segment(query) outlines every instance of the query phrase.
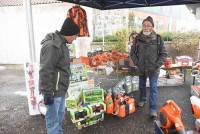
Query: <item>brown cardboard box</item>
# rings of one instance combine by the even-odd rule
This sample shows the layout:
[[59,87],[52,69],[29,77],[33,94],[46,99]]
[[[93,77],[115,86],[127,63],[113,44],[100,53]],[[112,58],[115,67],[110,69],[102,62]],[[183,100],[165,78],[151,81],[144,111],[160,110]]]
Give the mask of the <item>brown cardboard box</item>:
[[75,64],[81,64],[82,62],[80,58],[74,58],[72,63]]

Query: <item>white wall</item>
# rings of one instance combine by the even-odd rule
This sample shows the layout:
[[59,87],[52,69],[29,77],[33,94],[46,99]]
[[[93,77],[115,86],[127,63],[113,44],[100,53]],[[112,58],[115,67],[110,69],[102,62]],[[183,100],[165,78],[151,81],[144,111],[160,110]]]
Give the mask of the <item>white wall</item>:
[[[16,6],[10,7],[0,7],[0,42],[0,64],[21,64],[29,60],[29,49],[27,31],[27,27],[24,7]],[[60,30],[61,27],[66,16],[68,9],[72,7],[73,5],[74,4],[64,3],[53,3],[55,4],[50,4],[36,5],[32,6],[33,22],[34,33],[36,53],[37,62],[39,62],[39,57],[41,45],[40,44],[41,40],[44,38],[46,34],[50,32],[54,32],[56,30]],[[88,25],[90,33],[91,36],[93,31],[92,24],[92,9],[83,7],[86,11],[88,19]],[[78,44],[79,48],[83,46],[83,44]],[[91,44],[86,44],[89,45]]]
[[26,26],[25,20],[22,7],[16,7],[18,8],[12,7],[1,7],[0,10],[0,54],[0,63],[20,63],[25,60],[28,56],[29,51],[28,50],[28,45]]

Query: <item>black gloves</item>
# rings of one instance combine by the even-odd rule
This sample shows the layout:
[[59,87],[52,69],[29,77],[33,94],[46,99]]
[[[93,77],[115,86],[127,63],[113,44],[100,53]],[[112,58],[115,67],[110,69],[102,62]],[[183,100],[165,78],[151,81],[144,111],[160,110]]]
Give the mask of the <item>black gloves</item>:
[[44,104],[47,105],[52,105],[54,102],[54,98],[52,97],[48,97],[44,96]]

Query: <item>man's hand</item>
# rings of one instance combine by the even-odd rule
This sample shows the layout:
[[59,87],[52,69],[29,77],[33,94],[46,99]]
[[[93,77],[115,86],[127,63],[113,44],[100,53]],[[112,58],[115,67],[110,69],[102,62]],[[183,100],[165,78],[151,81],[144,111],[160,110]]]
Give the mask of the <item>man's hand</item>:
[[52,97],[48,97],[44,96],[44,104],[47,105],[52,105],[54,102],[54,98]]

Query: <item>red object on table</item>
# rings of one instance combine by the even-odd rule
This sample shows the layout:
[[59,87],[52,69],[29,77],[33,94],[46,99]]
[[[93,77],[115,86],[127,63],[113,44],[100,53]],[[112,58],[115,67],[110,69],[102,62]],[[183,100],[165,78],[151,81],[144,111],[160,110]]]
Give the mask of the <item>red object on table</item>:
[[172,58],[171,57],[167,57],[164,62],[164,66],[167,68],[170,68],[172,65]]

